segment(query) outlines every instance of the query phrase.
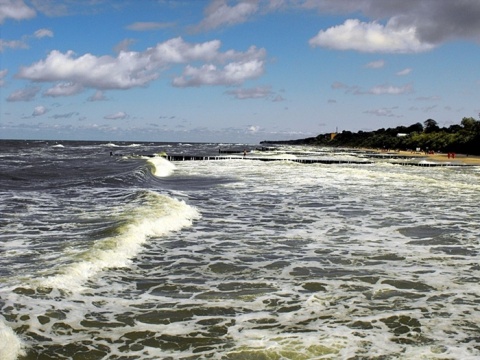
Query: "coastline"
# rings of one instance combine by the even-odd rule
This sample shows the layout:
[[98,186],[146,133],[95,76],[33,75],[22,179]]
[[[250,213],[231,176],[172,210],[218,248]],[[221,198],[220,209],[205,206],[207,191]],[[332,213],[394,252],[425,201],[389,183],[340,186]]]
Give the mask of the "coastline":
[[440,153],[426,154],[422,152],[402,151],[384,151],[376,149],[365,149],[373,152],[380,154],[395,156],[408,157],[421,159],[426,161],[439,162],[448,162],[454,164],[458,164],[473,165],[480,166],[480,156],[476,156],[463,154],[455,154],[455,157],[449,157],[447,153]]

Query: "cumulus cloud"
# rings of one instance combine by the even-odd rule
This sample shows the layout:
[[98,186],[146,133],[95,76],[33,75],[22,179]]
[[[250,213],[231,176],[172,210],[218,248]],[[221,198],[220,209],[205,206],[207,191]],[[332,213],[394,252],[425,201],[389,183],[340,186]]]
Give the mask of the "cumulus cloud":
[[197,30],[207,30],[217,28],[221,26],[238,24],[247,21],[250,16],[258,11],[259,7],[258,4],[258,0],[242,0],[233,6],[229,6],[226,0],[213,0],[209,6],[205,9],[205,17],[202,22],[198,25]]
[[[346,0],[342,1],[320,0],[304,0],[299,2],[301,7],[309,9],[317,9],[321,12],[327,12],[341,14],[361,13],[364,17],[376,20],[376,22],[362,22],[352,19],[339,26],[320,31],[317,36],[311,39],[311,45],[328,47],[333,49],[354,50],[368,52],[388,52],[401,53],[427,51],[435,46],[452,39],[466,39],[480,41],[480,2],[476,0],[446,1],[430,0],[408,0],[396,1],[374,0]],[[333,44],[335,40],[339,41],[338,45]],[[361,36],[366,37],[362,42]]]
[[206,64],[199,68],[188,65],[181,76],[174,78],[172,84],[177,87],[184,87],[208,85],[233,85],[240,84],[246,80],[256,78],[263,74],[263,61],[257,60],[252,60],[245,62],[232,62],[223,67],[218,67],[212,64]]
[[49,37],[53,37],[53,32],[51,30],[47,29],[40,29],[36,31],[35,30],[34,36],[37,38]]
[[7,101],[11,102],[22,101],[30,101],[34,99],[37,94],[40,90],[40,87],[36,86],[31,86],[13,92],[7,97]]
[[416,31],[414,27],[401,27],[393,26],[390,22],[385,25],[375,22],[368,23],[362,22],[356,19],[348,19],[343,24],[324,30],[320,30],[318,34],[309,40],[309,44],[313,47],[324,47],[339,50],[354,50],[362,52],[405,53],[410,53],[426,51],[432,49],[434,46],[428,43],[423,43],[416,37]]
[[173,82],[175,86],[227,85],[238,84],[261,75],[264,71],[264,60],[266,53],[264,49],[258,49],[252,46],[245,52],[239,52],[232,50],[220,52],[221,41],[216,40],[200,43],[187,43],[181,38],[174,38],[147,49],[142,52],[122,51],[115,57],[106,55],[97,57],[91,54],[85,54],[78,57],[72,50],[65,53],[55,50],[51,51],[46,58],[26,67],[21,67],[16,77],[37,82],[54,82],[73,83],[80,87],[102,90],[115,89],[126,89],[145,86],[160,76],[160,72],[175,64],[187,64],[191,62],[209,62],[199,67],[187,65],[182,75],[175,78]]
[[129,115],[122,111],[119,111],[119,112],[112,114],[104,116],[104,119],[113,120],[120,120],[125,119],[129,117]]
[[35,10],[26,5],[23,0],[0,0],[0,24],[4,22],[5,19],[23,20],[32,18],[36,16]]
[[46,90],[43,94],[43,96],[52,97],[69,96],[77,94],[83,91],[83,87],[77,83],[73,83],[69,82],[71,83],[59,83],[49,89]]
[[32,116],[35,117],[40,116],[48,112],[47,108],[44,106],[36,106],[33,111]]
[[38,82],[71,82],[79,84],[83,86],[102,89],[125,89],[137,86],[143,86],[158,76],[152,72],[148,57],[142,57],[139,53],[131,52],[122,52],[115,58],[108,56],[97,57],[91,54],[86,54],[76,58],[73,51],[61,52],[54,49],[46,58],[28,67],[21,67],[17,77]]

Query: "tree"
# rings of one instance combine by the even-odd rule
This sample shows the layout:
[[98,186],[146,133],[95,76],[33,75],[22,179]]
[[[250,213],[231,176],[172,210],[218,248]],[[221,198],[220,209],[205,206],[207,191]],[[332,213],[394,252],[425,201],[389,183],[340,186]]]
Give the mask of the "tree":
[[421,123],[417,123],[407,127],[407,128],[406,132],[409,133],[417,132],[419,133],[423,132],[424,129],[422,124]]
[[435,120],[431,119],[427,119],[424,123],[424,132],[426,133],[430,133],[438,131],[440,129],[437,122]]
[[464,117],[461,121],[461,124],[466,131],[473,132],[477,132],[480,127],[480,122],[476,120],[472,117],[466,118],[468,117]]

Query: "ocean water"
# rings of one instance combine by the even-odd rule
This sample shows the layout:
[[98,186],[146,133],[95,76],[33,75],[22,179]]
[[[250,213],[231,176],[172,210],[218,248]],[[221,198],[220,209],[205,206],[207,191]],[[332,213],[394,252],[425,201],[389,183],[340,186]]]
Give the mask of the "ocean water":
[[[397,165],[394,161],[377,159],[371,164],[305,164],[288,161],[294,158],[349,159],[362,162],[364,154],[298,147],[268,152],[249,153],[246,160],[237,154],[226,160],[169,162],[155,153],[217,155],[219,147],[243,149],[244,145],[213,144],[0,141],[0,360],[27,359],[331,359],[480,359],[480,167],[422,167]],[[279,159],[269,162],[249,159],[256,156]]]

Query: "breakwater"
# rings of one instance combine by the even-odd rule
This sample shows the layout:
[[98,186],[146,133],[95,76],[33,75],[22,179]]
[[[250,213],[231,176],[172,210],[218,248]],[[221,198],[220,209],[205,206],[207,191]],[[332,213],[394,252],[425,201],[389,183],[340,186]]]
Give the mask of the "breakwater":
[[[165,155],[164,157],[171,162],[188,161],[208,161],[231,160],[239,160],[272,161],[286,161],[307,164],[352,164],[365,165],[372,164],[380,161],[366,160],[356,160],[334,159],[304,158],[290,158],[288,159],[276,157],[260,157],[248,155],[246,156],[210,156],[188,155]],[[460,163],[440,162],[414,162],[402,160],[402,161],[388,161],[388,163],[399,165],[410,166],[432,167],[447,166],[474,166]]]

